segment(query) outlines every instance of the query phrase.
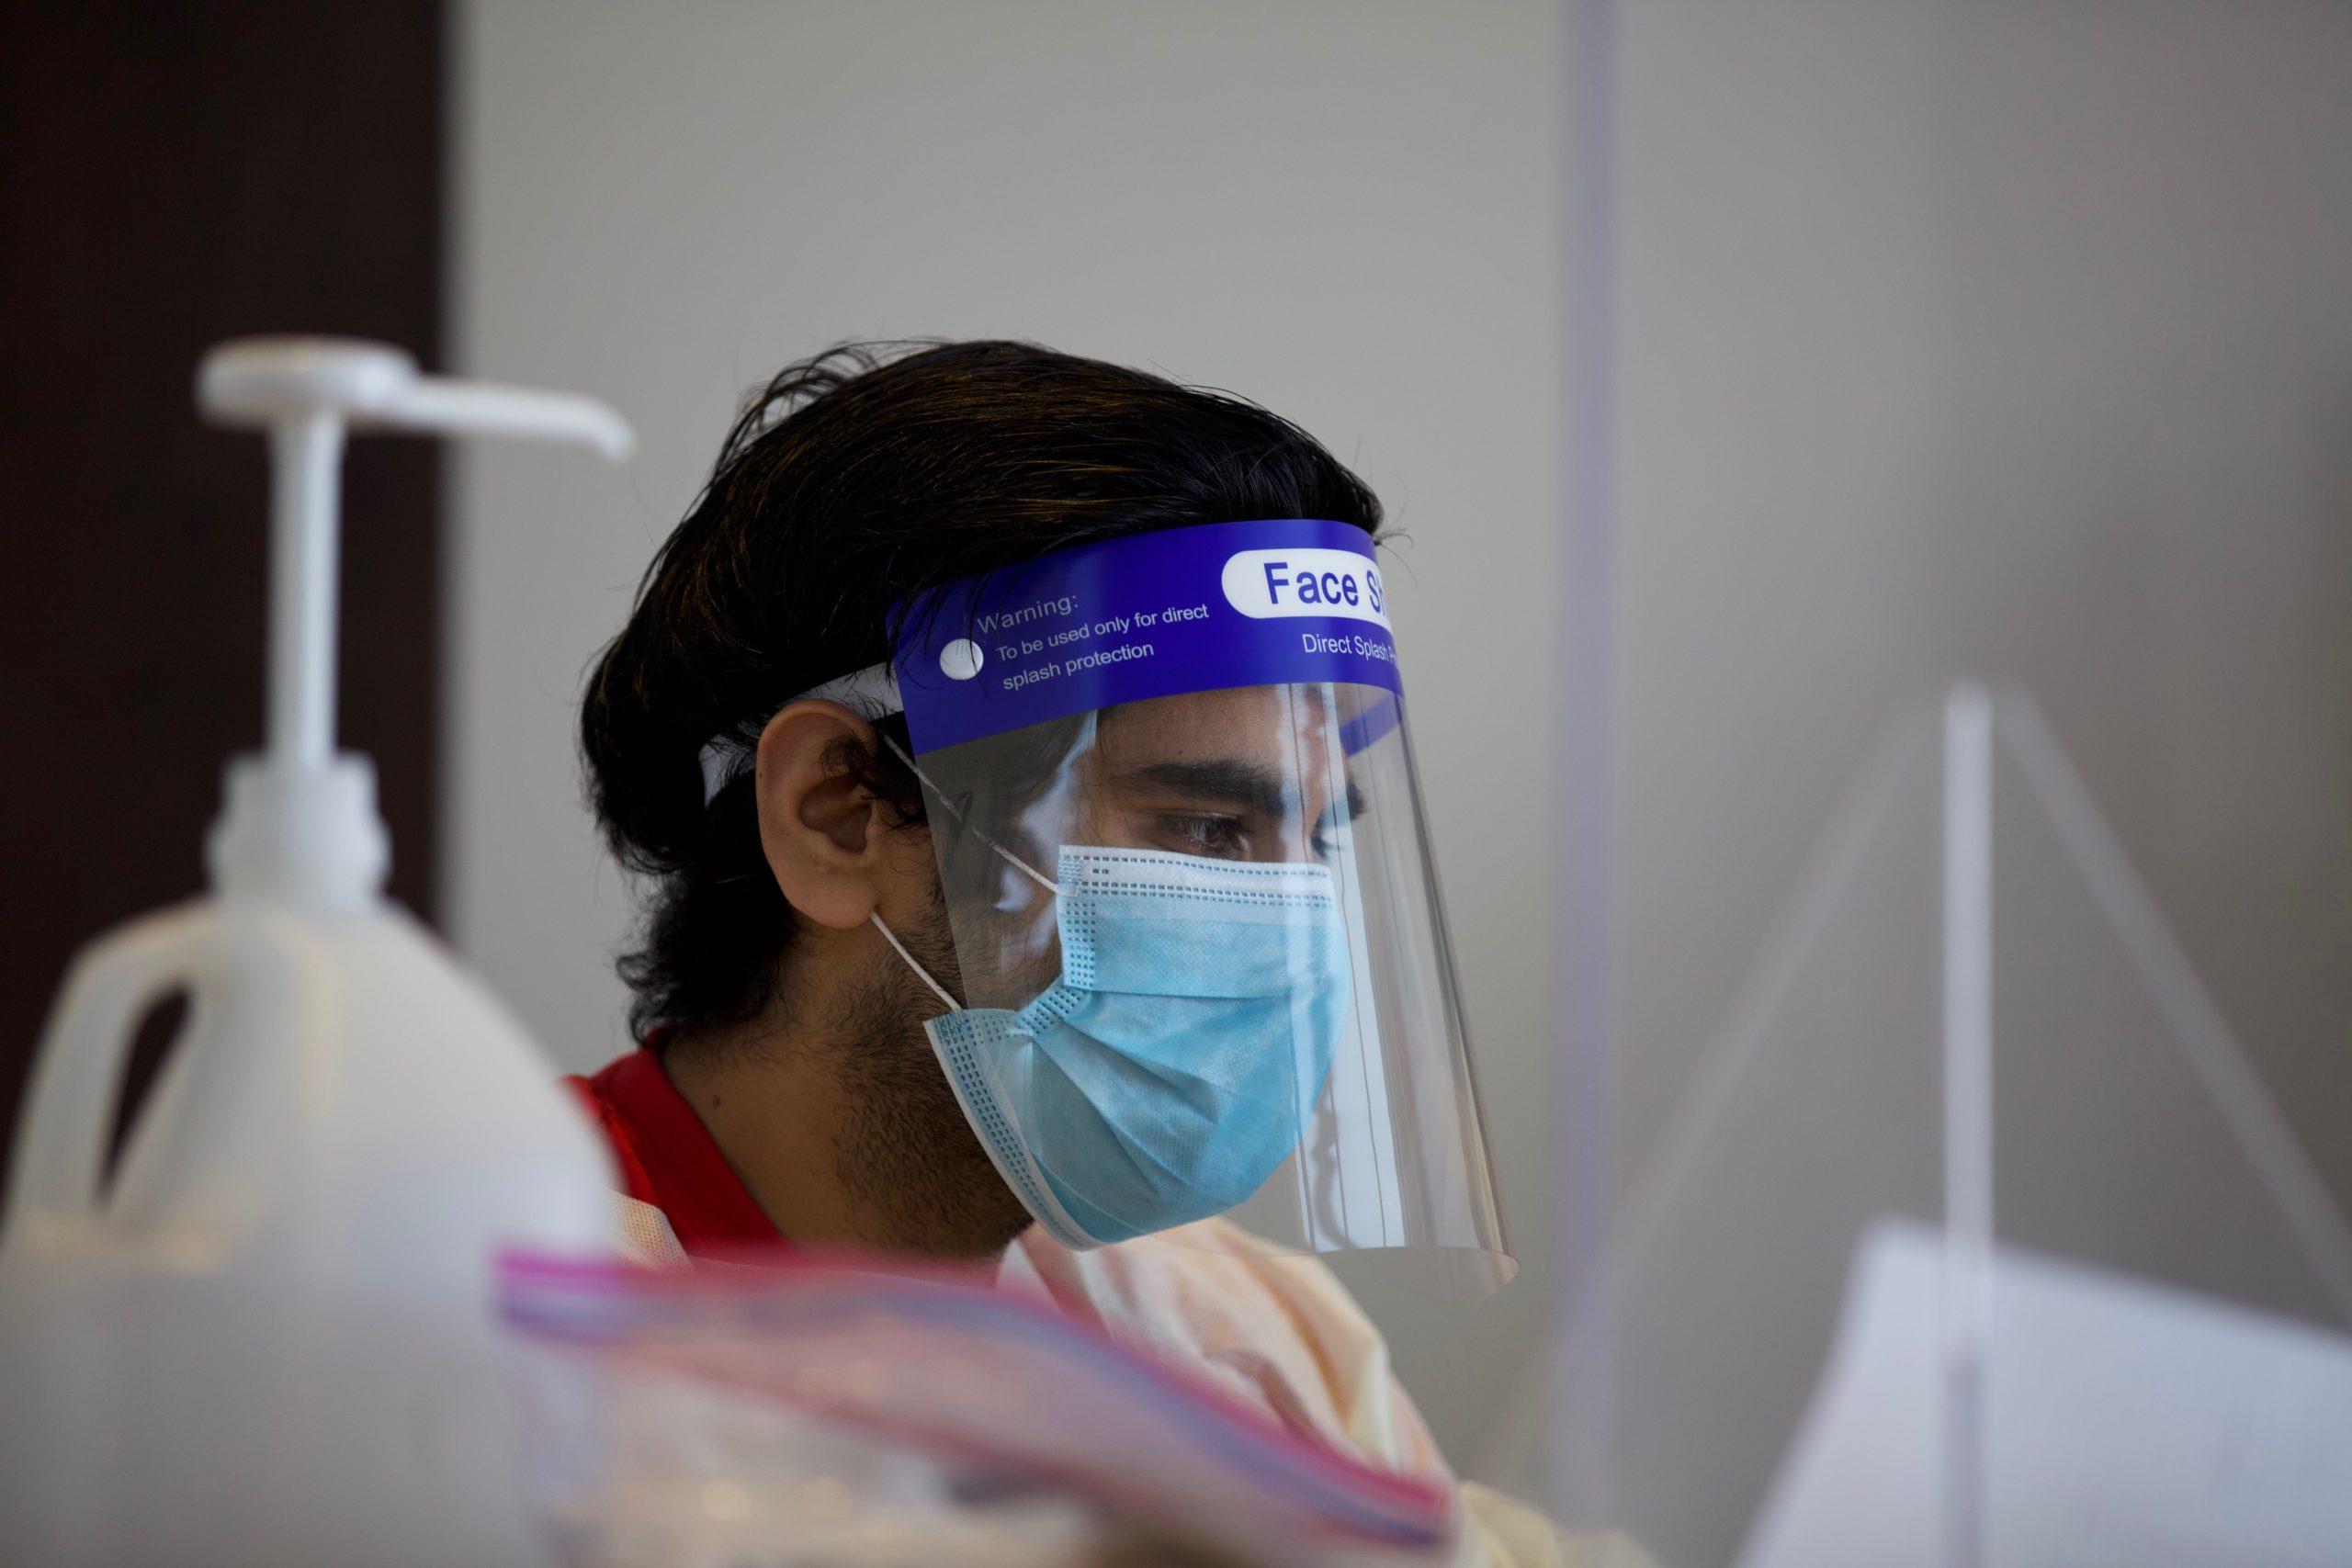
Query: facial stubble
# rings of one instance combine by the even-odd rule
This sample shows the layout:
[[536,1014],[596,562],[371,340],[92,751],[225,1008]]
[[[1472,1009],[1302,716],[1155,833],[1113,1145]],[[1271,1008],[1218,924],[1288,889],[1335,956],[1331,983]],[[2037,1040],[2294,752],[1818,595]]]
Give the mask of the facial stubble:
[[[994,1167],[970,1125],[922,1029],[923,1021],[940,1010],[938,999],[898,955],[885,948],[842,1000],[835,1038],[844,1043],[833,1064],[846,1110],[834,1134],[832,1156],[837,1179],[858,1198],[874,1246],[969,1259],[998,1256],[1032,1220]],[[954,990],[958,974],[946,913],[935,901],[922,919],[894,933],[928,973]]]

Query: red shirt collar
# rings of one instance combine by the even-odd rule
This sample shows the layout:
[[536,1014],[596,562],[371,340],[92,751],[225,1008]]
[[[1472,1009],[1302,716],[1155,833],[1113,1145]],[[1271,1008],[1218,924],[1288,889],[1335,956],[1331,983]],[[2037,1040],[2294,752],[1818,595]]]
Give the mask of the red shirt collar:
[[616,1060],[592,1077],[571,1077],[563,1080],[581,1097],[610,1145],[628,1195],[661,1210],[687,1254],[696,1258],[723,1257],[750,1247],[774,1249],[782,1238],[727,1160],[690,1103],[671,1084],[655,1052],[642,1047]]

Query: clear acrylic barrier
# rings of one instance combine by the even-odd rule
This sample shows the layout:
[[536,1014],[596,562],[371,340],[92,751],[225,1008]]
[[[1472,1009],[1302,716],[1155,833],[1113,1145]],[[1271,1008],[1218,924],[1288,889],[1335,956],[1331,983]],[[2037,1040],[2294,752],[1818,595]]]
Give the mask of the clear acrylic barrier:
[[[1856,1560],[1969,1568],[1984,1563],[2143,1562],[2171,1540],[2160,1499],[2129,1495],[2176,1464],[2200,1487],[2201,1544],[2162,1561],[2227,1560],[2230,1540],[2273,1542],[2245,1562],[2352,1562],[2352,1537],[2311,1544],[2325,1458],[2265,1465],[2291,1427],[2298,1452],[2335,1451],[2352,1477],[2352,1427],[2288,1408],[2352,1368],[2352,1240],[2030,700],[1964,686],[1893,735],[1854,792],[1774,932],[1660,1157],[1634,1187],[1605,1270],[1572,1312],[1553,1441],[1604,1472],[1579,1481],[1608,1523],[1667,1568],[1831,1560],[1833,1543],[1884,1535]],[[2279,1384],[2241,1433],[2206,1433],[2211,1391],[2188,1385],[2244,1350],[2246,1379]],[[2166,1456],[2127,1455],[2139,1404],[2182,1426]],[[2023,1461],[2041,1433],[2080,1429],[2080,1450]],[[1932,1469],[1933,1485],[1913,1498],[1892,1475],[1905,1454]],[[1785,1540],[1797,1516],[1839,1520],[1809,1547]],[[1857,1402],[1872,1404],[1873,1441],[1853,1446]],[[2127,1352],[2144,1343],[2179,1351],[2135,1370]],[[2086,1353],[2051,1361],[2068,1334]],[[2091,1369],[2106,1335],[2116,1365]],[[1824,1505],[1849,1475],[1858,1495]]]

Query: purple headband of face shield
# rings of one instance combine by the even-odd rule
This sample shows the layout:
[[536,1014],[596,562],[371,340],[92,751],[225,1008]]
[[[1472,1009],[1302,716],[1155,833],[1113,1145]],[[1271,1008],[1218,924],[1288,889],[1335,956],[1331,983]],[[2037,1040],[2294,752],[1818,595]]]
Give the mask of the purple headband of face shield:
[[[1396,728],[1403,691],[1383,579],[1367,532],[1329,520],[1277,519],[1216,524],[1134,535],[1080,546],[912,595],[894,615],[899,630],[891,660],[798,694],[839,701],[871,719],[903,712],[913,748],[921,753],[1094,709],[1182,694],[1245,686],[1324,682],[1380,689],[1385,694],[1345,721],[1341,742],[1351,755]],[[702,750],[707,800],[748,762],[757,729],[716,738]]]

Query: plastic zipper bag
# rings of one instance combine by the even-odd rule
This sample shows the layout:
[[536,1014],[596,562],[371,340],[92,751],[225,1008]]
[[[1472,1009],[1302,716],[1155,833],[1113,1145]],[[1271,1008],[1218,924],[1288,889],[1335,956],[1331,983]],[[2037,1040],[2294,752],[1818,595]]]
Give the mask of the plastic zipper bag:
[[[763,1563],[987,1561],[976,1538],[953,1546],[944,1538],[902,1559],[840,1548],[860,1529],[876,1540],[920,1529],[1027,1539],[1022,1562],[1068,1561],[1069,1517],[1046,1500],[1246,1562],[1288,1564],[1442,1562],[1453,1537],[1453,1488],[1442,1479],[1388,1472],[1303,1435],[1188,1373],[1133,1350],[1035,1301],[945,1273],[914,1274],[796,1258],[773,1266],[663,1269],[514,1253],[499,1263],[500,1311],[526,1356],[537,1492],[573,1561]],[[791,1555],[823,1537],[829,1555]]]

